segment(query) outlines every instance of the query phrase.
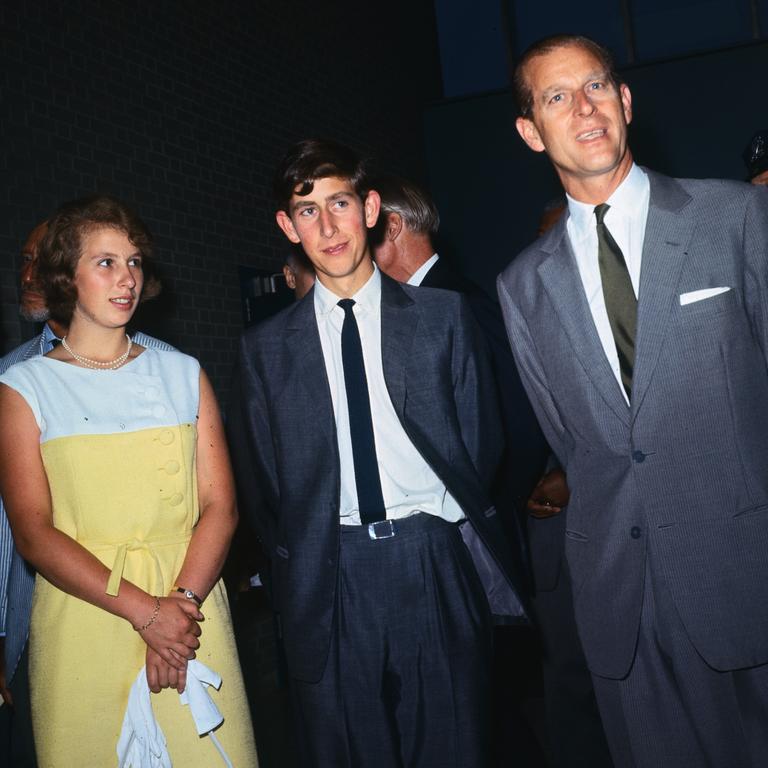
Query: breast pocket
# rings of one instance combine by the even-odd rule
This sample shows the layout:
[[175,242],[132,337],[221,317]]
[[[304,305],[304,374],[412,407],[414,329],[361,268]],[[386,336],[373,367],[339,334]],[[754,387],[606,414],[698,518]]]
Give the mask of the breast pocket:
[[725,292],[681,306],[679,306],[680,316],[684,322],[705,323],[712,318],[730,314],[739,310],[741,305],[738,294],[733,288]]

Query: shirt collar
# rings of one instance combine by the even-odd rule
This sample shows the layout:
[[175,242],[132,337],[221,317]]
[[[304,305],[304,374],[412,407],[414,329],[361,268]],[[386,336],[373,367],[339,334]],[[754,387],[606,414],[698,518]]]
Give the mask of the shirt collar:
[[637,206],[637,202],[641,197],[643,193],[644,187],[648,185],[647,176],[634,162],[627,176],[606,202],[623,215],[630,215]]
[[43,326],[42,335],[42,339],[43,343],[51,344],[54,340],[58,340],[59,338],[53,331],[47,321]]
[[[624,215],[630,215],[643,193],[644,186],[648,184],[647,175],[634,163],[623,181],[606,201],[617,214]],[[595,217],[594,213],[595,205],[578,201],[566,194],[570,219],[571,231],[580,239],[587,236],[594,229],[595,223]]]
[[414,286],[420,286],[424,278],[433,266],[438,260],[439,256],[435,253],[416,270],[407,281],[407,284]]
[[[379,309],[381,294],[381,274],[374,262],[374,271],[369,279],[351,298],[364,310],[373,312]],[[340,297],[335,294],[323,285],[319,278],[315,283],[315,290],[314,294],[315,308],[318,315],[323,316],[328,315],[338,304]]]

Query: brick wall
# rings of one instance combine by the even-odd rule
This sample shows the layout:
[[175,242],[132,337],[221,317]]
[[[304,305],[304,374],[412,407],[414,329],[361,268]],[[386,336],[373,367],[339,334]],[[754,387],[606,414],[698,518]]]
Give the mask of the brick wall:
[[139,318],[138,324],[199,358],[224,397],[241,320],[237,264],[278,269],[286,245],[274,222],[269,194],[272,169],[290,142],[310,134],[334,137],[380,158],[384,165],[402,173],[424,177],[422,105],[440,96],[439,69],[431,0],[390,0],[385,4],[332,0],[320,3],[297,0],[236,2],[75,0],[23,2],[6,0],[0,7],[2,66],[0,70],[0,175],[0,346],[7,352],[35,330],[16,316],[18,252],[28,232],[63,200],[97,191],[112,193],[133,204],[155,233],[166,290],[161,301]]

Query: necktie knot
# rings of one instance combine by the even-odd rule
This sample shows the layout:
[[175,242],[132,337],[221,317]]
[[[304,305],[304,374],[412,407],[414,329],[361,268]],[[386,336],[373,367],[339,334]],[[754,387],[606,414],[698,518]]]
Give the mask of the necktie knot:
[[594,211],[596,218],[598,226],[603,225],[605,216],[610,207],[607,203],[604,203],[599,205],[595,206]]
[[345,311],[345,315],[349,315],[352,311],[352,309],[356,302],[353,299],[347,298],[338,301],[338,305]]

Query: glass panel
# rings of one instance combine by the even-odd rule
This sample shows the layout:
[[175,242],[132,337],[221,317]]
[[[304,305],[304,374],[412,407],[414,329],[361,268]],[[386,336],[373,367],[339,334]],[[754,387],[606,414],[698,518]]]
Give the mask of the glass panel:
[[768,0],[757,0],[758,21],[760,29],[760,35],[761,39],[768,39]]
[[444,97],[450,97],[470,94],[505,88],[508,83],[508,58],[505,28],[501,18],[501,3],[486,0],[477,4],[447,0],[435,0],[443,80]]
[[752,40],[750,0],[645,0],[632,4],[632,11],[638,61],[676,56],[692,52],[712,50]]
[[509,0],[512,4],[512,18],[515,26],[514,35],[518,55],[532,43],[548,35],[565,32],[579,34],[592,38],[612,51],[619,66],[627,63],[627,54],[624,35],[620,0],[591,0],[588,4],[559,1],[551,2],[534,2],[530,0]]

